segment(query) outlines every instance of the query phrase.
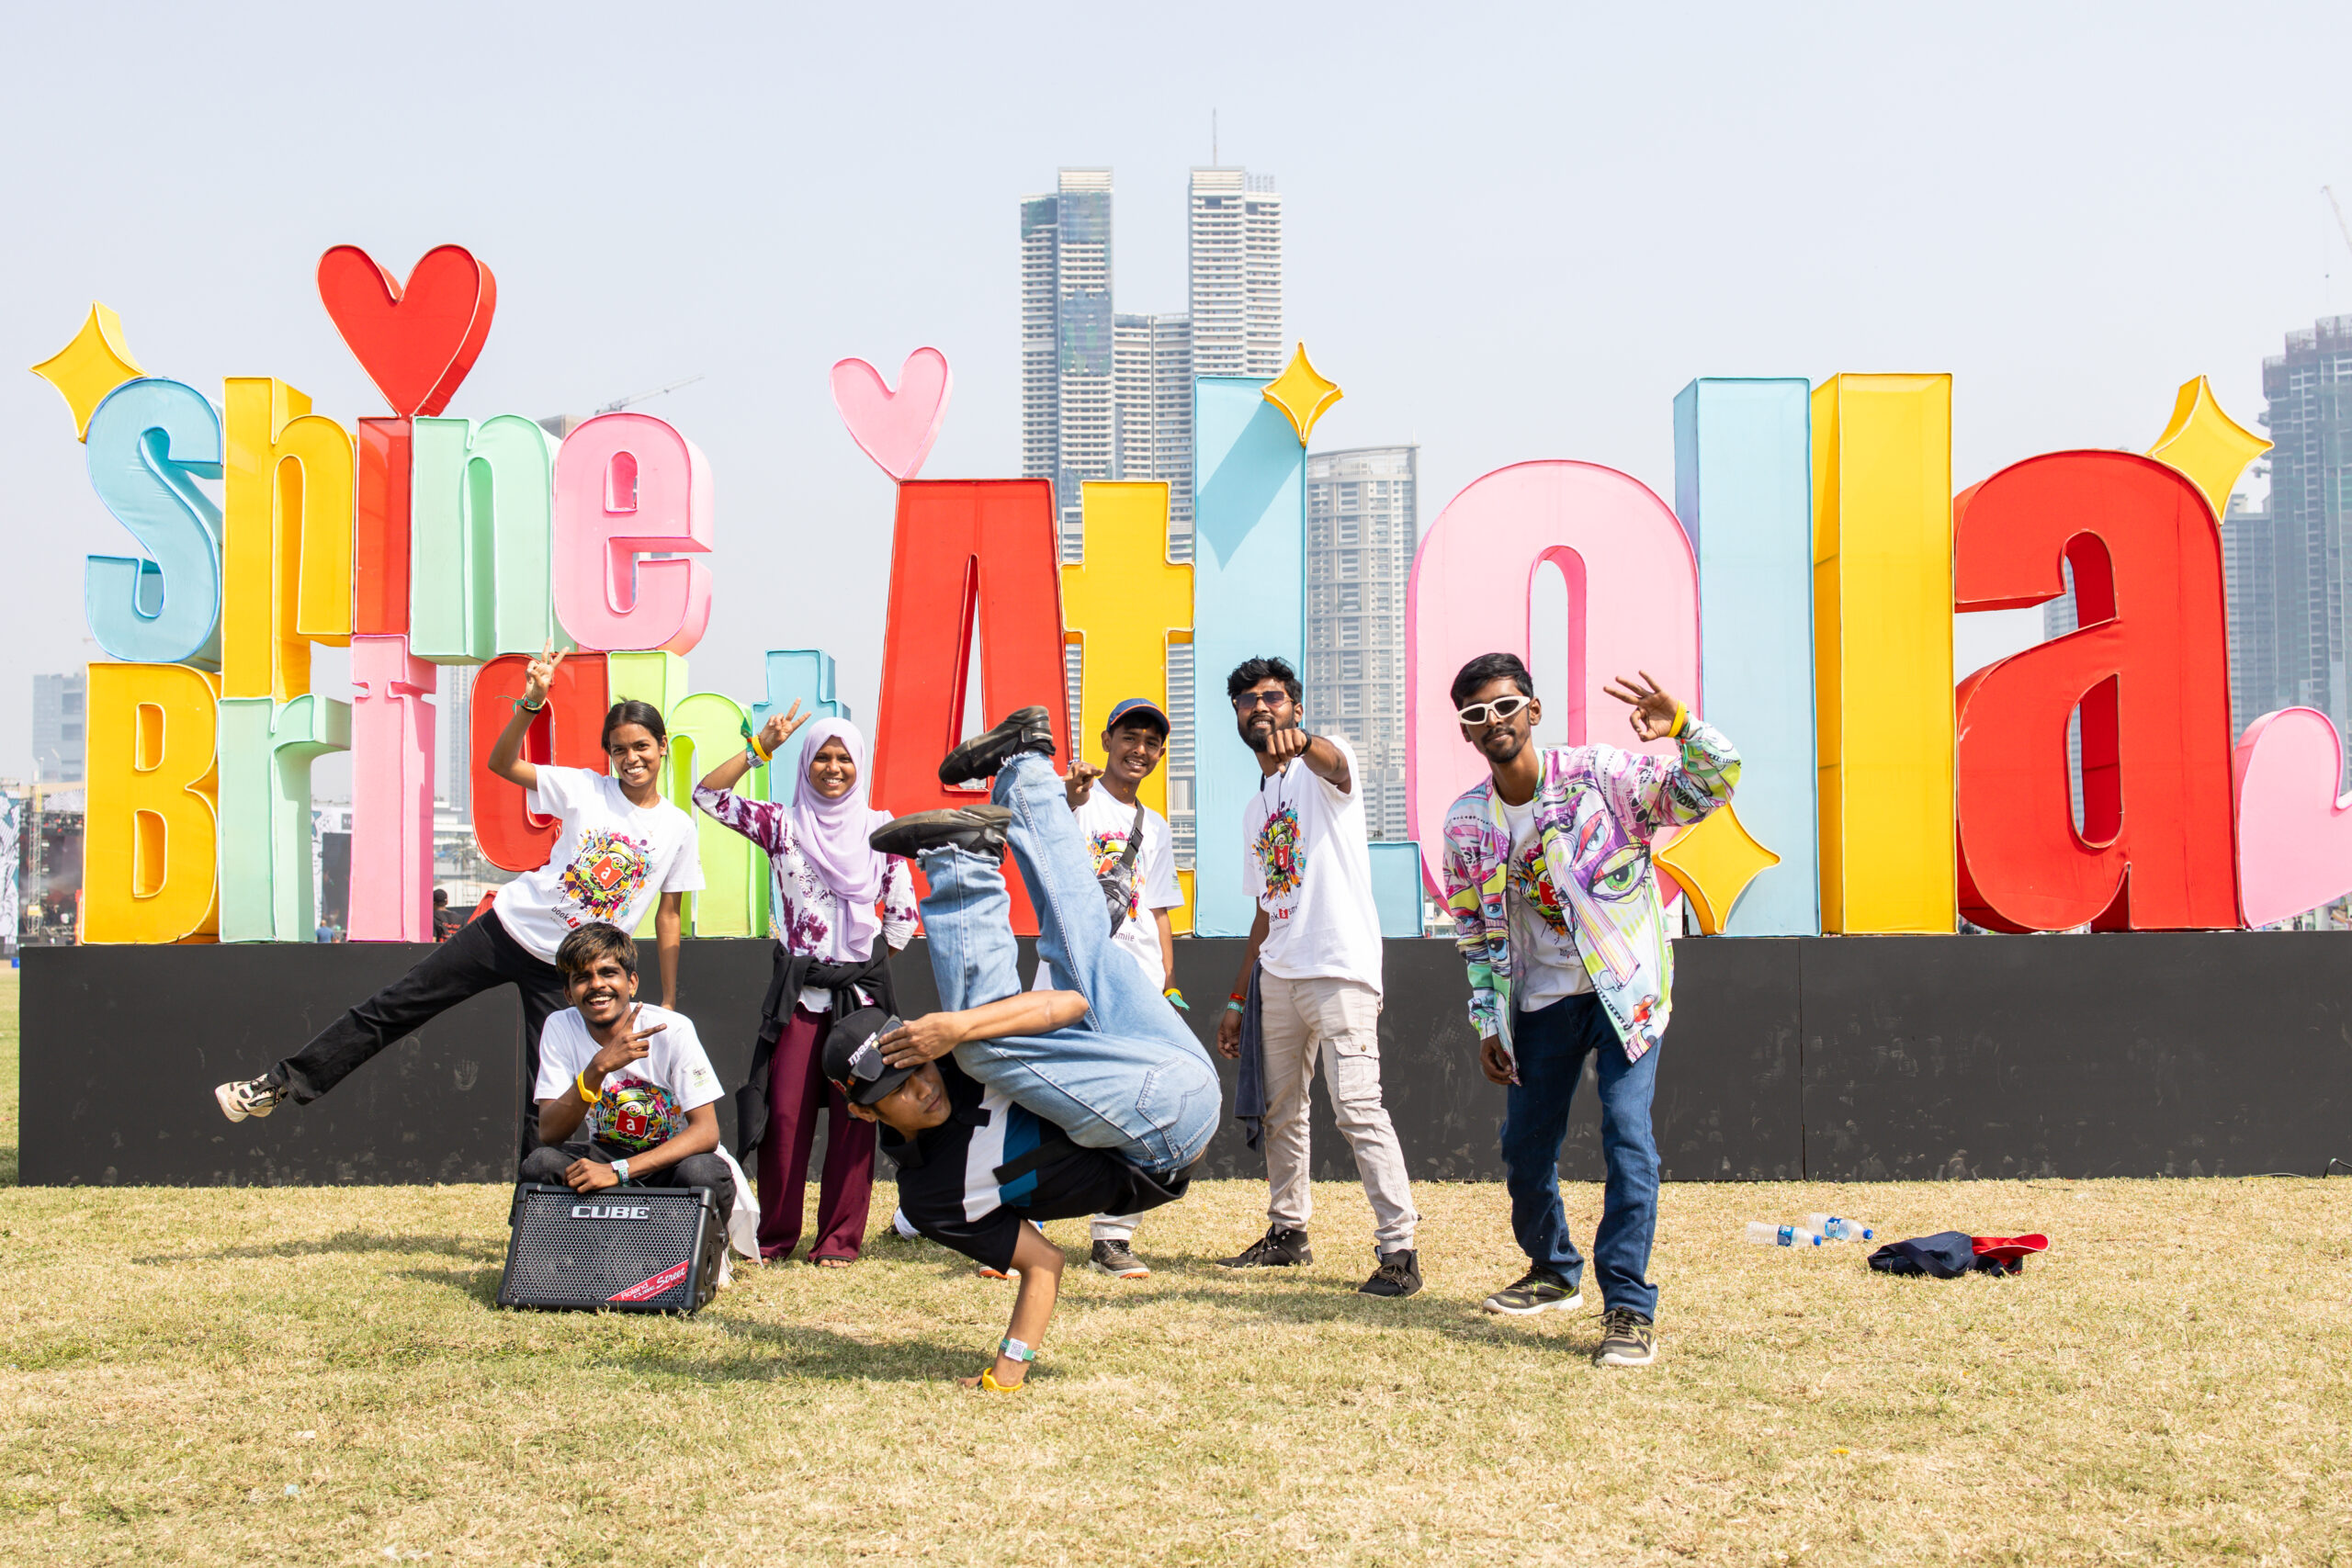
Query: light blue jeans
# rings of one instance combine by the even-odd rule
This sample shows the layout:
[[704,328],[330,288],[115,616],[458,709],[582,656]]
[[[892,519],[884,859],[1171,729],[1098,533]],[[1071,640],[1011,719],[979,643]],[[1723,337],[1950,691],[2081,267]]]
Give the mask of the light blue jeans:
[[[1081,833],[1048,757],[1027,752],[1012,758],[995,778],[991,798],[1013,813],[1007,835],[1040,922],[1039,953],[1057,978],[1067,977],[1087,999],[1089,1010],[1080,1023],[1040,1036],[1008,1036],[960,1044],[954,1058],[965,1074],[1061,1129],[1080,1146],[1113,1151],[1156,1176],[1170,1176],[1192,1165],[1204,1152],[1222,1115],[1222,1085],[1207,1054],[1129,956],[1114,950],[1106,903]],[[1001,860],[942,847],[920,857],[930,889],[921,907],[942,1009],[960,1011],[1022,992]]]

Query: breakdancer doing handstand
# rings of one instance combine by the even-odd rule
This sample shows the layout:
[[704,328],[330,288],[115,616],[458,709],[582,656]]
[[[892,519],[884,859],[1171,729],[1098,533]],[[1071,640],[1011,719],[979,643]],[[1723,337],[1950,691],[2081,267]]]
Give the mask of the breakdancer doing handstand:
[[[966,1385],[1006,1392],[1021,1388],[1053,1308],[1064,1258],[1029,1221],[1138,1212],[1179,1199],[1221,1115],[1221,1086],[1206,1053],[1132,960],[1114,948],[1104,893],[1057,774],[1046,709],[1029,706],[951,752],[939,770],[947,784],[994,777],[990,805],[900,817],[872,833],[874,850],[917,859],[930,887],[921,905],[942,1010],[901,1023],[873,1009],[849,1014],[828,1036],[824,1069],[857,1115],[884,1124],[880,1145],[899,1165],[900,1206],[919,1232],[988,1266],[1021,1274],[1021,1286],[997,1360]],[[1023,990],[1001,860],[1008,841],[1040,919],[1040,956],[1077,990]]]

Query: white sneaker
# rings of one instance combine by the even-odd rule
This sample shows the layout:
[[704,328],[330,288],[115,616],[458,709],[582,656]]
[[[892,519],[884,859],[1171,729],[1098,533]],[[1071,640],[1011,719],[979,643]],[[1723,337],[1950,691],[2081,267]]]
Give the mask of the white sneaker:
[[253,1117],[267,1117],[288,1095],[286,1089],[263,1077],[221,1084],[215,1089],[216,1100],[225,1117],[232,1123]]

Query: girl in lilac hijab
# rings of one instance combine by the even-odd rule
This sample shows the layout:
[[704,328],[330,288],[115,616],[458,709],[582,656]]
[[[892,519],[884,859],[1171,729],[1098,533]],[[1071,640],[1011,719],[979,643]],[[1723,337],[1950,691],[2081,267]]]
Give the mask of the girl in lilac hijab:
[[[811,1262],[842,1268],[858,1258],[867,1220],[875,1152],[874,1124],[856,1119],[821,1074],[823,1040],[834,1019],[868,1005],[897,1010],[888,959],[915,933],[916,902],[909,863],[871,851],[867,835],[890,817],[868,803],[865,739],[847,718],[801,716],[797,704],[768,720],[742,752],[713,767],[693,792],[696,807],[759,846],[769,856],[776,952],[748,1081],[736,1093],[741,1158],[755,1168],[760,1201],[759,1242],[763,1262],[789,1258],[800,1240],[806,1173],[820,1108],[831,1115]],[[771,793],[787,799],[759,802],[732,791],[747,773],[773,760],[792,776],[773,778]]]

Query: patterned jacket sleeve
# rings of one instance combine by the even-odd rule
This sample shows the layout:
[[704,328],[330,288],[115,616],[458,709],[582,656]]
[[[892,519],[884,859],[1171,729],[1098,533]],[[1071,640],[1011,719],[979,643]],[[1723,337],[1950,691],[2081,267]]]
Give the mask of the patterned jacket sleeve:
[[1678,756],[1670,759],[1649,753],[1618,752],[1624,765],[1603,767],[1611,808],[1630,837],[1645,843],[1663,827],[1693,825],[1730,800],[1741,773],[1740,754],[1726,737],[1693,715],[1688,718]]
[[749,840],[772,855],[783,847],[786,832],[786,808],[779,804],[752,800],[726,790],[706,788],[698,784],[692,793],[695,805],[705,814]]
[[903,857],[890,856],[888,861],[882,893],[883,932],[887,944],[894,950],[903,948],[919,931],[918,909],[910,862]]
[[1441,866],[1448,911],[1454,924],[1457,948],[1465,964],[1471,991],[1468,1020],[1481,1038],[1499,1035],[1498,1003],[1493,984],[1482,895],[1474,872],[1465,863],[1460,841],[1453,830],[1455,815],[1450,810],[1442,832],[1444,845]]

